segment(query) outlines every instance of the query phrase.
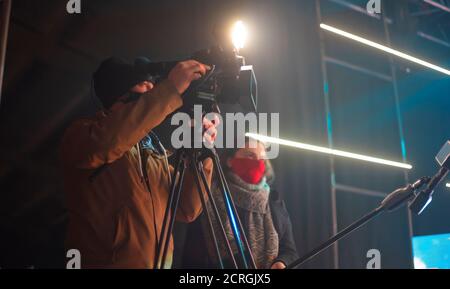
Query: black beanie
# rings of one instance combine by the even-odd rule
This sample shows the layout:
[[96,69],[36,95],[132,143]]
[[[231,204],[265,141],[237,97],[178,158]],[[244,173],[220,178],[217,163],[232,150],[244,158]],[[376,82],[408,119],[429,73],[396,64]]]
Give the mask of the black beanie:
[[110,108],[117,100],[119,98],[124,95],[134,86],[142,81],[146,80],[147,76],[140,73],[135,69],[135,65],[129,63],[124,59],[115,57],[111,57],[103,61],[93,75],[95,93],[102,103],[105,108]]

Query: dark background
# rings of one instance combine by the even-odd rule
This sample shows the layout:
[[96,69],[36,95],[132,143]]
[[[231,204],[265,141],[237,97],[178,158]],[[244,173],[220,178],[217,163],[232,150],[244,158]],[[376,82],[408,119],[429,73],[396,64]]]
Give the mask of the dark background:
[[[319,33],[323,33],[325,55],[387,75],[391,74],[388,57],[382,53],[319,30],[317,8],[319,2],[323,22],[386,44],[383,25],[380,20],[352,10],[337,1],[290,0],[268,1],[167,0],[163,1],[137,0],[82,0],[82,14],[69,15],[65,8],[67,0],[14,0],[6,59],[5,82],[0,107],[0,267],[65,267],[64,232],[66,220],[62,182],[56,154],[60,137],[68,123],[75,118],[95,112],[95,105],[90,93],[90,76],[102,59],[112,55],[122,56],[130,59],[142,55],[158,60],[182,58],[197,50],[215,44],[211,32],[216,23],[225,19],[243,19],[250,28],[249,45],[241,52],[255,68],[259,86],[259,108],[261,112],[280,112],[280,137],[325,146],[331,131],[327,126]],[[431,175],[438,169],[433,157],[449,136],[450,77],[397,59],[394,63],[398,79],[399,104],[397,113],[392,82],[328,62],[327,69],[333,144],[336,148],[401,161],[403,155],[415,168],[406,175],[412,181],[423,175]],[[328,156],[282,147],[278,158],[274,161],[278,188],[284,195],[293,224],[299,254],[305,253],[332,235],[332,205],[331,198],[332,176],[337,184],[385,193],[405,184],[404,170],[349,160],[336,159],[333,172]],[[432,42],[417,36],[417,31],[422,31],[449,42],[450,13],[440,11],[420,1],[383,1],[382,12],[392,20],[390,26],[392,46],[445,67],[450,67],[450,47]],[[410,268],[411,252],[406,208],[402,208],[395,213],[383,216],[339,243],[339,258],[337,262],[340,268],[366,268],[366,252],[373,247],[381,251],[383,268]],[[436,191],[433,203],[423,215],[413,219],[414,234],[418,235],[450,232],[450,191],[442,184]],[[382,198],[339,189],[336,193],[337,226],[341,229],[376,206]],[[330,248],[303,268],[333,268],[336,261]],[[402,153],[398,121],[399,114],[404,128],[405,153]],[[366,1],[349,1],[364,8]]]

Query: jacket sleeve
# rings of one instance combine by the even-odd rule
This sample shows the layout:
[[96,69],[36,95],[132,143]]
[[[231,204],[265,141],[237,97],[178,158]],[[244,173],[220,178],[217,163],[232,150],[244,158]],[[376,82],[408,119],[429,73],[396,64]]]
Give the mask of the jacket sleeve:
[[[179,221],[188,223],[192,222],[201,214],[202,210],[202,205],[200,197],[195,180],[195,176],[193,172],[191,172],[190,168],[187,168],[184,182],[183,191],[181,192],[179,209],[177,212],[176,219]],[[209,158],[203,161],[203,168],[208,182],[208,186],[211,187],[211,183],[213,163],[211,159]],[[204,193],[205,201],[207,201],[207,196],[206,192],[202,183],[201,183]]]
[[281,203],[279,207],[280,222],[283,222],[283,229],[279,237],[279,252],[278,256],[273,263],[280,262],[285,263],[283,264],[288,265],[294,261],[298,258],[298,256],[293,234],[292,225],[288,212],[283,201],[280,201]]
[[157,126],[171,113],[182,105],[182,99],[175,87],[170,81],[166,80],[160,83],[152,90],[144,94],[135,101],[127,103],[120,103],[114,106],[109,112],[98,117],[93,120],[83,120],[77,121],[68,128],[62,140],[60,153],[64,162],[76,167],[86,169],[94,169],[118,159],[148,133],[152,129]]

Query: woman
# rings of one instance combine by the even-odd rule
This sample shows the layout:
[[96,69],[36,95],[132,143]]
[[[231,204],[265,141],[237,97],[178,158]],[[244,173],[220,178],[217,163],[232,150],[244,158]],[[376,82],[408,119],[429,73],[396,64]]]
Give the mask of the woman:
[[[245,148],[230,150],[223,157],[223,167],[230,190],[233,199],[256,264],[258,269],[282,269],[297,258],[297,254],[292,232],[292,226],[285,206],[278,193],[270,186],[274,179],[274,174],[269,161],[265,160],[266,152],[264,144],[260,142],[254,142],[251,146],[248,139]],[[194,268],[220,268],[219,261],[210,233],[206,216],[203,214],[199,221],[190,228],[185,245],[184,262],[185,267]],[[234,258],[238,264],[242,265],[229,221],[226,215],[225,203],[217,184],[213,184],[212,191],[229,242],[234,254]],[[213,213],[211,202],[207,202],[211,213],[214,230],[218,240],[221,258],[226,268],[233,268],[233,264],[218,222]]]

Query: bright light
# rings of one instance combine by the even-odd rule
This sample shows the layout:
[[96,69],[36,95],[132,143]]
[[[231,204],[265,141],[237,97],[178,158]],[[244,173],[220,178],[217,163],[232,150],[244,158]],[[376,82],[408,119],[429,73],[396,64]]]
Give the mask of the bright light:
[[429,68],[440,72],[450,76],[450,70],[446,69],[430,63],[409,55],[391,48],[382,45],[366,39],[356,35],[352,34],[331,26],[322,23],[320,26],[323,29],[364,44],[372,47],[386,52],[397,56],[415,63]]
[[427,265],[419,258],[418,257],[414,257],[414,269],[427,269]]
[[446,186],[448,188],[450,188],[450,183],[447,183]]
[[407,169],[412,169],[412,165],[383,159],[353,153],[312,145],[302,143],[265,136],[257,134],[250,133],[246,133],[246,136],[264,142],[273,143],[293,147],[301,149],[313,151],[327,154],[332,155],[365,161],[375,163],[396,167]]
[[248,32],[247,28],[242,21],[237,21],[234,25],[232,31],[232,40],[233,44],[236,49],[240,49],[244,48],[248,36]]

